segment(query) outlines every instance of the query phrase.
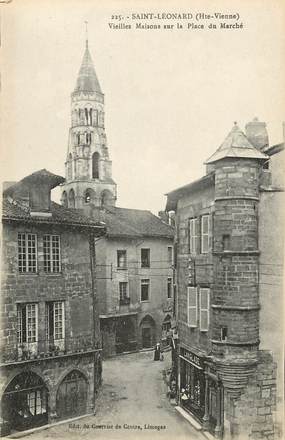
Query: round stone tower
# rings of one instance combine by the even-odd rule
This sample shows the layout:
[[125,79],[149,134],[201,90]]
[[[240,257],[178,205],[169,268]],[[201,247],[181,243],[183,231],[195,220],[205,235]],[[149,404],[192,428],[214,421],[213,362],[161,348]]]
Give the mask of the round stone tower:
[[212,333],[211,337],[213,358],[224,386],[233,391],[238,391],[244,386],[256,363],[259,343],[259,302],[258,279],[259,268],[258,227],[259,177],[261,165],[268,157],[255,148],[236,124],[222,145],[207,162],[215,167],[215,207],[213,236],[214,236],[213,250],[214,258],[214,279],[212,305]]

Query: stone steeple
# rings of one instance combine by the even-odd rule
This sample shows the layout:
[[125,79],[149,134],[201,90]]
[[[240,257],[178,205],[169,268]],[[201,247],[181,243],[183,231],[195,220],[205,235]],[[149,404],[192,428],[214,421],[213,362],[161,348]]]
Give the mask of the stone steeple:
[[66,175],[66,180],[62,187],[62,202],[65,206],[79,208],[84,208],[88,205],[92,205],[97,207],[101,207],[105,205],[114,206],[116,199],[116,184],[112,178],[112,163],[109,158],[104,121],[104,97],[95,70],[88,45],[88,39],[86,39],[86,47],[74,90],[71,96],[71,126],[69,130],[69,136],[67,154],[65,165]]

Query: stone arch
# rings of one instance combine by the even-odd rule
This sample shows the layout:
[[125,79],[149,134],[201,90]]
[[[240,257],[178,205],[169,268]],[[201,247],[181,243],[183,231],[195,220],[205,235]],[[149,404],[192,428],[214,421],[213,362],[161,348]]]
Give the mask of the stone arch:
[[73,189],[70,189],[68,197],[68,207],[71,208],[75,208],[75,194]]
[[154,346],[156,342],[156,325],[155,321],[151,315],[147,313],[142,319],[139,326],[140,330],[140,334],[141,338],[142,348],[149,348]]
[[57,390],[56,397],[56,409],[57,415],[59,419],[64,419],[86,414],[87,410],[88,397],[89,391],[89,381],[84,372],[77,368],[73,368],[67,373],[65,372],[64,376],[59,383]]
[[68,207],[68,200],[66,191],[63,191],[61,199],[61,202],[64,207]]
[[84,203],[88,204],[90,203],[94,203],[95,199],[95,191],[93,189],[89,188],[87,188],[84,193]]
[[112,206],[113,204],[114,199],[113,195],[110,190],[105,189],[105,190],[102,191],[100,197],[100,203],[101,207],[108,206]]
[[31,370],[27,370],[16,373],[6,386],[1,399],[2,418],[9,423],[11,427],[21,431],[45,424],[48,422],[48,412],[49,404],[48,400],[49,396],[49,390],[43,378],[38,373]]

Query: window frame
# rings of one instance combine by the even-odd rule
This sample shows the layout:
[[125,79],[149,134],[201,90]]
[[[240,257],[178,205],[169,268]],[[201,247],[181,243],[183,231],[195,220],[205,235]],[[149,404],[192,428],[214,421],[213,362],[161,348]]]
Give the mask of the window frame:
[[[122,300],[126,300],[124,299],[129,298],[129,294],[128,283],[127,281],[119,281],[119,299]],[[123,284],[126,288],[125,293],[127,293],[123,296],[121,296],[121,286],[123,286]]]
[[[57,274],[61,273],[62,268],[61,267],[61,240],[60,235],[56,234],[44,234],[43,237],[43,248],[44,268],[44,272],[47,274]],[[54,238],[58,238],[57,244],[58,242],[58,270],[55,270],[55,266],[57,262],[54,255],[54,244],[53,240]],[[45,241],[49,236],[49,253],[46,253],[45,245]],[[46,261],[49,255],[50,269],[51,270],[47,270],[47,266]]]
[[[17,254],[18,258],[18,272],[21,274],[38,274],[38,239],[37,234],[28,232],[18,232],[17,240],[18,252]],[[34,270],[29,270],[32,259],[32,253],[29,254],[29,236],[34,237],[34,266]],[[22,255],[22,258],[19,257]],[[22,252],[19,251],[22,250]]]
[[[197,327],[198,323],[198,291],[197,286],[188,286],[187,289],[187,323],[188,327],[195,328]],[[195,306],[190,306],[189,303],[189,297],[190,291],[195,292]],[[195,323],[191,324],[190,321],[189,309],[195,309]]]
[[[46,342],[51,342],[62,347],[64,346],[65,339],[65,301],[61,300],[55,301],[47,301],[45,304],[45,322],[46,338]],[[58,337],[58,329],[56,329],[56,305],[61,305],[61,338]],[[51,305],[52,307],[52,312],[53,316],[52,325],[53,326],[52,333],[52,338],[50,332],[50,324],[49,320],[51,315],[49,315]]]
[[[127,250],[125,249],[117,249],[117,269],[122,270],[126,270],[127,268]],[[122,265],[120,265],[120,261],[119,256],[120,253],[124,255],[124,264]]]
[[[30,344],[34,344],[38,342],[38,303],[36,302],[29,302],[25,303],[18,303],[17,306],[17,344],[19,345]],[[29,324],[29,313],[28,308],[34,305],[34,312],[35,310],[34,319],[34,332],[34,336],[28,336],[31,331]],[[25,324],[23,321],[23,312],[25,309]],[[25,332],[23,330],[25,325]]]
[[[150,248],[141,248],[141,268],[149,268],[151,267],[150,252]],[[147,259],[143,258],[143,251],[147,251]],[[146,261],[146,263],[143,262]]]
[[[206,254],[209,253],[210,249],[210,214],[205,214],[201,216],[201,252],[202,254]],[[205,234],[204,229],[204,220],[207,219],[207,231]],[[207,248],[205,251],[205,243],[207,243]]]
[[[208,332],[210,324],[210,288],[206,287],[200,287],[199,292],[199,321],[200,331],[203,332]],[[207,315],[207,328],[202,328],[202,315],[203,311],[205,313],[206,311]],[[207,308],[203,307],[202,306],[202,292],[206,292],[207,294]]]
[[[142,280],[141,278],[140,287],[140,302],[150,302],[150,279],[143,278]],[[148,287],[148,298],[144,300],[142,298],[142,287],[144,286],[147,285]]]

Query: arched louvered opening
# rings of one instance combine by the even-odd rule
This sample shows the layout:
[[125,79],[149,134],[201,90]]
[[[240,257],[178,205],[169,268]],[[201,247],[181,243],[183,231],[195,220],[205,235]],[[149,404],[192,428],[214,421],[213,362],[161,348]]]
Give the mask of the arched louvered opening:
[[101,206],[101,207],[108,206],[112,206],[113,204],[114,198],[112,192],[108,190],[103,190],[101,194],[100,200]]
[[67,178],[68,180],[72,180],[73,175],[72,170],[72,154],[70,153],[68,157],[67,166]]
[[68,202],[67,195],[66,191],[63,191],[61,199],[61,202],[64,207],[68,207]]
[[84,203],[89,204],[89,203],[93,203],[95,198],[95,193],[92,189],[88,188],[88,190],[87,188],[84,194]]
[[75,208],[75,194],[73,189],[72,188],[69,192],[68,201],[68,207],[71,208]]
[[100,156],[98,152],[95,152],[92,156],[92,178],[96,178],[99,179],[99,162]]

